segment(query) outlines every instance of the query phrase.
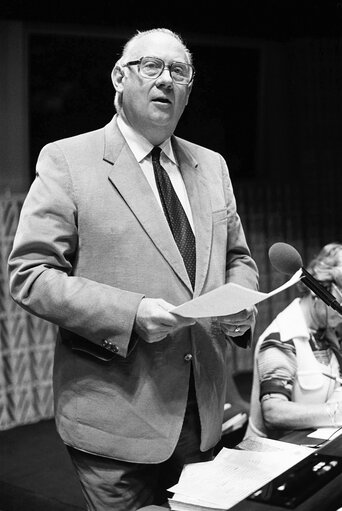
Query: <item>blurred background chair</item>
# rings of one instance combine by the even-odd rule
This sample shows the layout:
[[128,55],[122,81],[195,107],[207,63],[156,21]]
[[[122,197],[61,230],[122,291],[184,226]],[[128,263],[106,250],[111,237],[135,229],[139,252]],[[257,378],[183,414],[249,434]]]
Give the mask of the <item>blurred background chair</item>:
[[249,415],[250,403],[250,397],[252,385],[252,378],[253,374],[252,370],[234,371],[234,364],[233,357],[230,357],[229,367],[227,368],[228,372],[228,382],[226,396],[223,422],[222,427],[222,437],[215,449],[215,453],[218,453],[223,447],[232,448],[242,440],[246,430]]

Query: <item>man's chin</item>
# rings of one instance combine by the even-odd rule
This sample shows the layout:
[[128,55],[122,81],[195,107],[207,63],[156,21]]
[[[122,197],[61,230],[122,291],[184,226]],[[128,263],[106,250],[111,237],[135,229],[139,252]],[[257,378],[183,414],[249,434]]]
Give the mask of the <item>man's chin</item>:
[[163,125],[167,125],[171,123],[173,123],[173,119],[170,113],[171,112],[157,110],[157,111],[152,112],[150,116],[150,119],[153,123]]
[[177,125],[178,119],[176,120],[172,114],[171,116],[171,112],[163,111],[158,110],[151,113],[150,117],[150,121],[156,126],[164,127],[170,127],[170,129],[174,129]]

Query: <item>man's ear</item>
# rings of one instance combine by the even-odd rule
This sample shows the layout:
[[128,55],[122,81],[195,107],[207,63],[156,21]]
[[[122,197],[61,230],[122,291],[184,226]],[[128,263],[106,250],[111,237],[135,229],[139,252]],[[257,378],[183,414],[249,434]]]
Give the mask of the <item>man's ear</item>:
[[190,94],[192,90],[192,84],[193,86],[192,82],[188,88],[187,98],[186,102],[186,106],[188,105]]
[[121,92],[123,91],[123,87],[124,71],[121,66],[117,65],[115,65],[111,73],[111,77],[112,81],[114,87],[117,92]]

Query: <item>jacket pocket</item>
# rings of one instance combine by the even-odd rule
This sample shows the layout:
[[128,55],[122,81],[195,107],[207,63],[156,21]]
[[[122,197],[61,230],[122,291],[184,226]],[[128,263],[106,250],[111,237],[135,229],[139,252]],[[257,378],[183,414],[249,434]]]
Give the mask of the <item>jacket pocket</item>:
[[308,371],[310,370],[297,370],[297,379],[300,387],[304,390],[316,390],[322,387],[324,383],[324,378],[321,372],[316,370]]

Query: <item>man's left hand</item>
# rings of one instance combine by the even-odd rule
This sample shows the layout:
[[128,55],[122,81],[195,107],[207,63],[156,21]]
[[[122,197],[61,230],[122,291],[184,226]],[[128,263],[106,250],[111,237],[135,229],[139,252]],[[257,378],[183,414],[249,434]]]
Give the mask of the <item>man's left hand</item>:
[[235,337],[243,335],[246,331],[250,329],[253,323],[257,312],[255,307],[251,307],[243,310],[238,313],[230,315],[217,317],[216,320],[219,324],[223,332],[227,335],[231,337]]

